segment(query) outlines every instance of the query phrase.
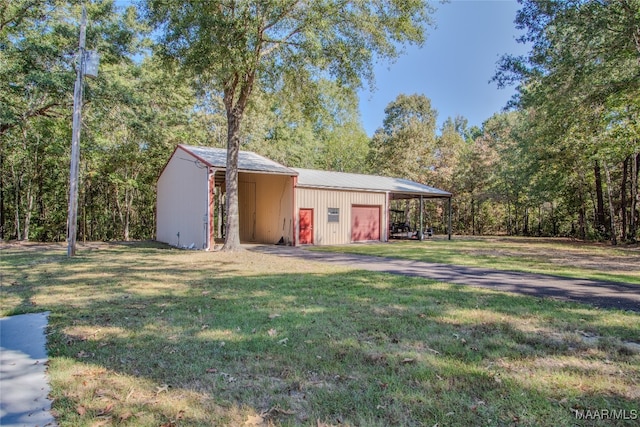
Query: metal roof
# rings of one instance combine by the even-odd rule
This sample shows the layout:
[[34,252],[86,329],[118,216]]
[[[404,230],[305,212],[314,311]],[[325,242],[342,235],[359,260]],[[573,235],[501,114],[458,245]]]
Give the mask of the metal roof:
[[323,171],[297,168],[292,169],[298,173],[297,183],[298,187],[336,189],[354,191],[365,191],[388,192],[396,196],[395,198],[410,198],[418,196],[422,196],[436,198],[450,198],[453,194],[442,190],[405,179],[380,176],[348,173]]
[[[277,174],[292,176],[298,176],[297,187],[336,189],[340,190],[359,191],[388,192],[395,198],[410,198],[421,196],[436,198],[450,198],[452,193],[405,179],[380,176],[295,168],[289,168],[265,157],[249,151],[239,151],[238,170],[242,172],[255,172]],[[189,153],[209,167],[226,169],[227,154],[226,149],[198,146],[192,146],[180,144],[178,147]]]
[[[241,172],[257,172],[296,176],[297,172],[294,170],[269,159],[252,152],[246,151],[240,151],[238,161],[238,170]],[[180,144],[179,147],[191,154],[207,165],[214,168],[226,168],[227,160],[227,154],[226,149],[197,146],[192,146]]]

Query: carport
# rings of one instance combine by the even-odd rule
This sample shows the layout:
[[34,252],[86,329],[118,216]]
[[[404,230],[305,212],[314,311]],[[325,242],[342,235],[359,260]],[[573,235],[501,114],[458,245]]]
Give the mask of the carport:
[[420,234],[417,236],[420,240],[424,239],[423,231],[425,230],[424,217],[424,206],[425,200],[440,199],[447,199],[447,230],[448,240],[451,240],[452,232],[452,209],[451,204],[452,194],[442,190],[407,180],[397,179],[398,185],[394,190],[389,191],[389,200],[419,200],[419,225],[418,229]]

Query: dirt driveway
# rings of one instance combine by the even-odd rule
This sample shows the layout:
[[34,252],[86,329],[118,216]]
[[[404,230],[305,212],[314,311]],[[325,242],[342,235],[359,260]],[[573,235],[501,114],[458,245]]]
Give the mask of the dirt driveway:
[[640,286],[628,284],[570,278],[538,274],[503,271],[480,268],[421,262],[409,260],[361,255],[312,251],[302,248],[271,245],[256,245],[248,247],[250,250],[282,256],[350,266],[357,269],[420,277],[451,283],[475,286],[545,298],[589,304],[601,308],[610,308],[640,312]]

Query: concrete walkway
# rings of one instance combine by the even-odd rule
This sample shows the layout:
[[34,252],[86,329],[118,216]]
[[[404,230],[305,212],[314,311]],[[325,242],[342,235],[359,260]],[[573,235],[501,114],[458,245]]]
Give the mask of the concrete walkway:
[[50,390],[46,374],[46,364],[47,360],[45,330],[48,320],[49,313],[26,314],[0,318],[0,427],[21,427],[25,426],[34,427],[55,426],[56,422],[50,411],[52,402],[47,398]]
[[311,251],[303,248],[272,245],[249,246],[249,250],[334,264],[346,265],[359,269],[426,278],[454,284],[468,285],[540,297],[588,304],[601,308],[610,308],[640,312],[640,285],[579,279],[537,274],[503,271],[481,268],[422,262],[410,260],[351,254]]

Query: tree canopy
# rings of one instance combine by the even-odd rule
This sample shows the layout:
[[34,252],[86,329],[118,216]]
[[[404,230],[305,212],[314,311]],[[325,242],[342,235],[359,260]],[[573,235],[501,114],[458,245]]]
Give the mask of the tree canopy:
[[[101,52],[99,78],[86,80],[80,169],[79,238],[89,240],[147,239],[155,237],[155,181],[177,143],[226,147],[230,154],[227,202],[233,212],[234,157],[239,149],[252,150],[289,166],[405,177],[453,192],[453,232],[473,234],[502,233],[636,242],[640,226],[638,182],[640,159],[640,0],[523,0],[516,21],[531,51],[522,57],[503,56],[493,80],[499,86],[517,84],[517,95],[507,112],[496,113],[479,127],[470,127],[463,116],[437,121],[438,115],[427,94],[400,94],[387,106],[383,122],[371,138],[364,132],[358,110],[357,88],[374,82],[373,63],[398,57],[407,43],[422,43],[433,11],[427,2],[415,0],[341,1],[211,1],[173,2],[149,0],[120,9],[113,0],[88,2],[87,47]],[[81,2],[73,0],[0,0],[0,239],[64,240],[65,236],[72,104]],[[433,228],[445,232],[444,210],[436,203],[423,208]],[[239,242],[228,232],[229,250]],[[234,215],[226,227],[232,231]]]
[[151,23],[161,32],[159,52],[193,77],[195,84],[220,93],[226,110],[227,128],[226,208],[227,216],[226,250],[237,250],[240,246],[239,230],[237,162],[241,139],[240,129],[250,97],[259,80],[265,88],[282,83],[282,79],[313,89],[317,78],[327,76],[348,87],[359,87],[364,79],[373,81],[373,62],[375,58],[394,58],[399,54],[398,45],[406,42],[419,43],[424,42],[424,27],[428,25],[430,8],[427,2],[414,0],[334,1],[301,2],[297,0],[247,1],[200,1],[185,3],[177,3],[160,0],[147,0],[147,14]]

